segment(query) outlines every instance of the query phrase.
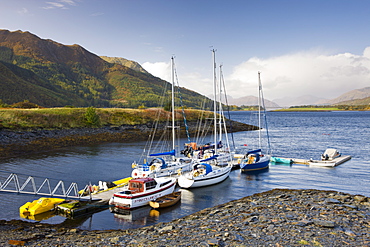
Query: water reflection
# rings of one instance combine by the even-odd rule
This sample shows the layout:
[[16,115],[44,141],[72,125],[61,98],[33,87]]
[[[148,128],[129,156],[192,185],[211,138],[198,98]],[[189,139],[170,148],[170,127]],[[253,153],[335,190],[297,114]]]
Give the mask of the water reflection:
[[[353,156],[352,160],[332,169],[315,168],[297,164],[287,165],[270,163],[270,169],[253,172],[242,172],[238,170],[231,171],[229,178],[217,185],[189,190],[182,189],[182,198],[181,202],[171,207],[154,211],[150,207],[136,212],[132,211],[127,215],[116,215],[107,210],[73,219],[68,219],[58,216],[40,220],[44,223],[57,224],[62,223],[89,230],[120,229],[135,228],[160,222],[166,222],[183,217],[201,210],[257,193],[276,188],[288,188],[293,189],[308,188],[344,191],[348,193],[370,195],[368,189],[370,185],[369,174],[370,159],[368,151],[370,147],[366,140],[370,138],[369,133],[370,112],[322,113],[275,113],[268,113],[269,129],[274,155],[283,157],[308,159],[317,157],[328,147],[335,147],[344,154],[348,154]],[[0,171],[15,172],[45,178],[56,178],[76,182],[83,187],[90,182],[94,184],[100,180],[107,181],[113,181],[130,176],[131,170],[131,163],[139,158],[146,142],[135,143],[112,143],[93,146],[65,148],[56,151],[19,158],[0,160]],[[37,200],[40,196],[1,193],[0,207],[7,209],[0,211],[0,219],[20,219],[19,212],[19,207],[28,201]],[[235,144],[240,146],[247,143],[249,147],[251,142],[246,136],[251,133],[241,132],[234,135]],[[245,112],[232,112],[232,120],[249,123]],[[29,221],[38,221],[31,219],[23,219]],[[322,135],[329,132],[331,135]],[[351,122],[351,128],[347,127]]]
[[243,175],[245,175],[245,178],[250,181],[261,181],[265,177],[264,174],[269,172],[269,168],[265,169],[252,171],[246,171],[240,170],[240,173]]
[[149,224],[154,223],[158,220],[158,216],[155,212],[151,212],[152,208],[149,206],[146,206],[131,210],[115,209],[113,211],[110,209],[114,216],[115,221],[120,225],[124,225],[128,223],[139,226],[144,226]]

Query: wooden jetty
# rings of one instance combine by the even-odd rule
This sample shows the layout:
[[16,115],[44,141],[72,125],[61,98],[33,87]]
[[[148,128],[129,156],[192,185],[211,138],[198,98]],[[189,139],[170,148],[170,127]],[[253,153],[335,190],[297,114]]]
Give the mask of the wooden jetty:
[[[70,218],[72,218],[79,215],[101,211],[108,208],[108,203],[113,194],[121,191],[123,186],[127,185],[132,178],[130,177],[121,180],[115,181],[118,185],[117,186],[94,192],[87,195],[81,197],[80,200],[71,200],[61,204],[57,206],[57,214]],[[118,181],[120,182],[119,185]]]

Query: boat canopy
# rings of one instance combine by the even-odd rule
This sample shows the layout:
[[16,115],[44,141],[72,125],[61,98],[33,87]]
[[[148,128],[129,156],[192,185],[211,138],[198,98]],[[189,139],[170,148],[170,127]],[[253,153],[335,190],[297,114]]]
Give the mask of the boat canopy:
[[166,152],[151,154],[148,156],[159,156],[170,155],[174,156],[176,155],[176,151],[174,148],[173,150]]
[[153,159],[149,164],[147,164],[149,167],[154,164],[158,164],[159,162],[161,169],[163,169],[167,168],[167,164],[163,158],[157,158]]
[[257,149],[255,150],[249,151],[245,154],[247,155],[252,154],[261,153],[261,149]]
[[211,171],[212,173],[212,166],[210,164],[204,163],[200,163],[195,165],[194,166],[194,170],[201,168],[204,168],[206,170],[206,174],[210,173]]
[[220,155],[214,155],[206,159],[201,160],[200,162],[211,161],[209,160],[218,159],[216,158]]
[[323,155],[327,155],[330,157],[328,158],[333,158],[337,156],[339,156],[339,151],[338,153],[337,149],[329,148],[327,149],[326,149]]

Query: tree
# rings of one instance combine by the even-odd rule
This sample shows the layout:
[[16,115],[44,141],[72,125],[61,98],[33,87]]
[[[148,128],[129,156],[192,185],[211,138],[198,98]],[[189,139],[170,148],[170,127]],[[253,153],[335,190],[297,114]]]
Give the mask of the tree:
[[93,107],[88,107],[86,113],[85,112],[85,117],[86,125],[90,127],[100,127],[100,118],[98,114],[96,113],[96,109]]

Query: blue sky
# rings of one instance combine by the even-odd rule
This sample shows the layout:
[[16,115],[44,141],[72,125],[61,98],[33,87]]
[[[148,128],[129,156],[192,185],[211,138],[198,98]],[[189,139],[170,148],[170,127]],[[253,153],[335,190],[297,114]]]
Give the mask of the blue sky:
[[212,58],[211,49],[216,49],[216,62],[222,64],[227,93],[235,98],[250,95],[257,95],[257,72],[262,71],[261,75],[265,98],[272,100],[278,98],[311,95],[324,98],[333,98],[351,90],[370,86],[370,0],[232,0],[228,1],[208,0],[19,0],[0,0],[0,29],[28,31],[44,39],[50,39],[66,45],[78,44],[98,55],[121,57],[139,62],[146,69],[152,74],[170,81],[170,58],[174,55],[180,85],[206,95],[212,94]]

